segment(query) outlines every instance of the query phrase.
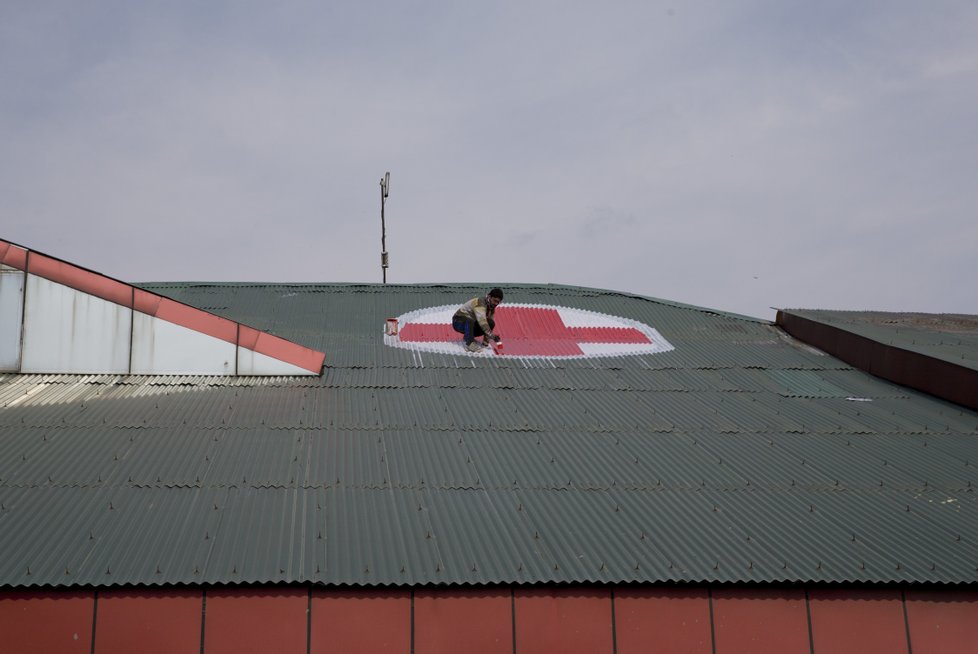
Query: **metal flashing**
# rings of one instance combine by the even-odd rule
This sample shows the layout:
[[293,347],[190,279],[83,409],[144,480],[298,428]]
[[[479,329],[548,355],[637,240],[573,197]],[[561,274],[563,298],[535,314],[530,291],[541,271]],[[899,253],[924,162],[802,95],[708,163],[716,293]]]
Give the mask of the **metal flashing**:
[[777,323],[793,336],[838,357],[854,366],[884,379],[978,410],[978,316],[955,315],[946,317],[922,314],[885,314],[878,312],[855,312],[780,310],[777,315]]

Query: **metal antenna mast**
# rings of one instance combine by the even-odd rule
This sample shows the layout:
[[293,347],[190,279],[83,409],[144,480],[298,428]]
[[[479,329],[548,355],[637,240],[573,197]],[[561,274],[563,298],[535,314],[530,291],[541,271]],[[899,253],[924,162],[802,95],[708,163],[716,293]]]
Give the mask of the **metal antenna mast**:
[[386,247],[385,206],[385,201],[389,194],[389,188],[390,172],[388,171],[380,181],[381,195],[381,211],[382,233],[382,242],[381,263],[382,267],[383,283],[386,284],[386,274],[389,263],[388,254]]

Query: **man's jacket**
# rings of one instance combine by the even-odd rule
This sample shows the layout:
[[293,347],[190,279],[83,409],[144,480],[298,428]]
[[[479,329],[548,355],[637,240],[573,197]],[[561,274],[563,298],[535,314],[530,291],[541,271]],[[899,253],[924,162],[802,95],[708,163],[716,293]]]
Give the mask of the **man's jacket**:
[[492,331],[488,321],[494,314],[494,308],[487,305],[486,301],[484,297],[476,297],[462,305],[454,314],[453,318],[461,318],[473,321],[478,322],[484,334],[491,335]]

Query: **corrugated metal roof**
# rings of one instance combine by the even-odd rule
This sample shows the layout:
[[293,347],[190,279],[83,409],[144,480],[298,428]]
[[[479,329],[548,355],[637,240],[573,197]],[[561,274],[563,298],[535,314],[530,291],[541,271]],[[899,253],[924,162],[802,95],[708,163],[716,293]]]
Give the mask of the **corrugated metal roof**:
[[484,289],[480,286],[201,284],[153,284],[156,291],[326,352],[328,366],[322,378],[262,378],[0,375],[0,562],[0,586],[29,586],[282,582],[365,585],[585,582],[909,582],[972,583],[978,580],[978,504],[973,493],[978,463],[978,414],[873,377],[790,338],[766,322],[621,293],[553,286],[507,286],[507,300],[597,311],[654,326],[676,349],[658,354],[553,360],[419,352],[383,345],[384,318],[465,300]]

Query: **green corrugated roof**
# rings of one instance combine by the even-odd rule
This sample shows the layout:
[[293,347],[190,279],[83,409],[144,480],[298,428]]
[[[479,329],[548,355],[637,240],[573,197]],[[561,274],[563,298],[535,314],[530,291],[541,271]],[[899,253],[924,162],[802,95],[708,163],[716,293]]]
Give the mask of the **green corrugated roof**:
[[458,303],[485,289],[483,285],[313,285],[184,283],[147,285],[155,291],[326,352],[326,373],[320,378],[264,378],[0,375],[0,586],[90,586],[301,581],[337,585],[387,585],[586,582],[911,582],[972,583],[978,580],[978,504],[973,493],[978,463],[978,414],[867,375],[788,337],[770,323],[663,301],[594,289],[537,285],[507,286],[507,301],[561,306],[610,314],[651,325],[675,347],[660,354],[557,360],[418,352],[384,345],[383,319],[427,307]]

